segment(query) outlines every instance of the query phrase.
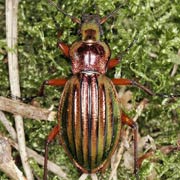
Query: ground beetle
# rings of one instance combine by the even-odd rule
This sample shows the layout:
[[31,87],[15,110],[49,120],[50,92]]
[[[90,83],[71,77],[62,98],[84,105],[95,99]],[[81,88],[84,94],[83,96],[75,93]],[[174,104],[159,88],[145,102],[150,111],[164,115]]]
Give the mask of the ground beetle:
[[100,40],[102,32],[101,25],[107,21],[111,17],[119,10],[121,6],[105,17],[101,18],[96,14],[84,14],[81,20],[74,17],[66,13],[51,1],[49,2],[58,8],[60,12],[72,19],[73,22],[80,24],[81,41],[74,42],[70,47],[62,42],[58,43],[59,47],[65,56],[71,59],[73,76],[67,80],[68,79],[54,79],[45,81],[42,85],[39,92],[39,96],[43,96],[45,85],[58,86],[65,86],[60,99],[58,111],[58,125],[55,126],[49,135],[46,144],[45,151],[44,174],[44,180],[48,179],[47,178],[48,145],[58,134],[60,139],[60,143],[69,157],[78,169],[79,169],[84,173],[95,173],[104,170],[108,164],[120,140],[121,129],[124,124],[133,128],[134,138],[134,171],[136,175],[136,179],[138,179],[137,170],[138,172],[137,153],[137,126],[123,111],[114,85],[134,85],[139,87],[152,96],[152,92],[148,89],[135,81],[127,79],[109,79],[105,74],[108,69],[112,69],[120,62],[119,58],[110,59],[111,52],[108,44]]

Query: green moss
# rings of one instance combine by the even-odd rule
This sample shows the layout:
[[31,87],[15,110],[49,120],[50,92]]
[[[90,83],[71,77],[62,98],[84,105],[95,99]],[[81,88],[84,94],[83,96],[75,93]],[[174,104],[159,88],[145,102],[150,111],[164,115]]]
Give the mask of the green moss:
[[[113,11],[119,3],[126,4],[114,17],[108,20],[103,26],[104,34],[101,40],[106,40],[109,44],[112,51],[112,57],[116,57],[120,53],[130,44],[135,36],[137,37],[136,43],[123,58],[122,63],[116,67],[116,71],[108,72],[109,77],[115,76],[133,79],[137,79],[155,92],[167,94],[180,94],[180,68],[172,78],[171,74],[174,64],[180,64],[178,53],[180,46],[180,18],[179,16],[180,8],[178,0],[169,1],[163,0],[144,1],[134,0],[127,2],[116,0],[100,0],[96,2],[102,17]],[[71,22],[71,20],[60,13],[56,8],[51,6],[46,0],[38,0],[34,1],[26,0],[21,0],[19,6],[19,17],[18,21],[19,31],[18,44],[20,80],[22,96],[31,96],[36,94],[40,85],[44,80],[61,77],[69,77],[71,73],[70,61],[64,57],[57,47],[57,31],[63,32],[61,40],[70,45],[80,38],[77,32],[78,26]],[[136,102],[145,97],[149,99],[149,105],[139,119],[139,129],[142,136],[148,135],[152,136],[156,144],[160,147],[165,145],[176,144],[179,137],[180,127],[180,100],[170,101],[160,97],[149,97],[147,94],[136,88],[130,88],[133,92],[134,98]],[[27,120],[25,122],[27,142],[28,146],[43,154],[44,152],[44,139],[54,124],[38,122]],[[159,179],[180,179],[180,172],[178,167],[180,156],[179,152],[174,152],[169,155],[157,155],[161,163],[154,163],[153,167],[156,171]],[[8,70],[6,59],[7,55],[5,40],[5,30],[4,28],[0,30],[0,87],[1,95],[6,96],[9,94]],[[77,179],[80,175],[57,142],[51,145],[49,159],[61,165],[66,166],[66,171],[69,175],[69,179]],[[79,18],[81,17],[82,12],[94,12],[91,1],[85,0],[59,0],[60,6],[68,13]],[[58,105],[60,95],[62,88],[47,87],[46,92],[46,98],[42,99],[41,103],[43,107],[48,107],[52,104]],[[123,167],[119,167],[118,176],[121,179],[134,179],[133,175]],[[147,162],[140,172],[141,178],[146,179],[152,166],[151,162]],[[0,11],[2,15],[0,18],[1,27],[5,27],[4,2],[0,1]],[[104,179],[108,179],[108,171],[103,175]],[[36,170],[37,164],[31,166]],[[36,172],[40,177],[42,172]],[[51,174],[52,179],[58,179]],[[0,174],[1,180],[5,176]]]

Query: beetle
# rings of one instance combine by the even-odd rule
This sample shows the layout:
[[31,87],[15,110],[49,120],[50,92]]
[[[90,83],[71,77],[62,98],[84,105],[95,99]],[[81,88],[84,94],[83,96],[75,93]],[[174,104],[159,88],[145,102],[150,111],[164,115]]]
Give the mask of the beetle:
[[134,139],[134,172],[138,180],[137,140],[137,124],[123,112],[118,96],[115,85],[134,85],[140,88],[149,94],[154,95],[151,91],[142,85],[135,81],[121,78],[117,79],[110,79],[105,75],[108,70],[113,68],[119,64],[120,58],[110,59],[111,51],[107,43],[101,40],[102,29],[101,25],[107,21],[111,17],[122,7],[120,6],[105,17],[101,18],[96,14],[84,14],[81,19],[79,19],[66,13],[51,1],[49,1],[50,3],[58,8],[60,12],[69,17],[74,22],[80,25],[81,40],[75,42],[70,46],[60,41],[58,45],[60,49],[67,58],[71,59],[73,76],[68,79],[53,79],[44,81],[40,89],[38,96],[44,96],[44,89],[46,85],[57,86],[64,86],[64,89],[60,98],[58,112],[58,123],[50,133],[47,139],[45,147],[44,176],[44,180],[47,180],[47,170],[48,146],[58,134],[60,143],[71,160],[78,169],[84,173],[94,173],[105,170],[121,138],[121,131],[124,124],[129,126],[133,129]]

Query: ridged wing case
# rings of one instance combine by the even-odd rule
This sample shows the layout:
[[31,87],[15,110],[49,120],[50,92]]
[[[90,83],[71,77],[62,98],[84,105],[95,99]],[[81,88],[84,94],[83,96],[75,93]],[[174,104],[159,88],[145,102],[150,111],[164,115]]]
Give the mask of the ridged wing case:
[[114,86],[109,78],[104,75],[100,75],[95,73],[91,74],[80,73],[71,77],[66,84],[60,100],[58,115],[58,119],[60,127],[60,141],[66,152],[71,159],[79,169],[83,170],[83,172],[92,173],[96,172],[100,170],[106,166],[116,148],[119,141],[120,136],[121,124],[121,111],[119,105],[117,94]]

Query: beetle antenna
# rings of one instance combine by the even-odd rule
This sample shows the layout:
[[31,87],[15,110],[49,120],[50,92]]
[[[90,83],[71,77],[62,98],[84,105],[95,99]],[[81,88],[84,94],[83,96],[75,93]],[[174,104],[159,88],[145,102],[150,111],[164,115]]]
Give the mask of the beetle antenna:
[[159,97],[166,98],[170,98],[174,99],[175,98],[179,98],[180,96],[180,94],[165,94],[157,93],[154,95]]
[[132,46],[133,48],[133,45],[137,42],[138,38],[138,37],[136,34],[134,38],[132,41],[125,50],[120,53],[118,57],[120,61],[125,55],[126,55],[131,48]]
[[102,24],[108,20],[106,19],[108,19],[115,15],[119,10],[120,9],[125,6],[124,4],[120,4],[116,9],[106,16],[102,18],[100,24]]
[[87,5],[88,4],[83,3],[82,7],[81,16],[81,17],[86,13]]
[[94,2],[94,7],[95,11],[99,16],[99,10],[98,6],[96,2]]
[[[93,9],[95,13],[95,14],[99,15],[99,10],[97,6],[97,3],[95,2],[92,3],[94,4],[90,3],[92,4],[91,9]],[[84,3],[82,9],[81,16],[82,16],[87,13],[85,12],[89,10],[87,7],[87,4]],[[90,14],[91,14],[91,13],[90,12]]]
[[51,5],[55,7],[63,14],[71,19],[72,19],[72,21],[77,23],[80,24],[81,24],[81,21],[77,18],[68,14],[65,12],[57,5],[52,1],[50,0],[48,0]]

